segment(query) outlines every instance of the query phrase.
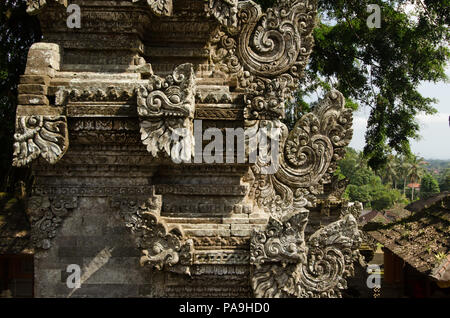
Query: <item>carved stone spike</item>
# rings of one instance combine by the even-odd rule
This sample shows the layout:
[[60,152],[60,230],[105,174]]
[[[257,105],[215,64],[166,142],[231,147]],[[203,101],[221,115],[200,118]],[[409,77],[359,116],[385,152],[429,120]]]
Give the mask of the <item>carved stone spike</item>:
[[193,122],[192,122],[195,111],[195,97],[196,93],[194,72],[191,64],[182,64],[176,68],[172,74],[164,78],[154,75],[150,79],[147,87],[142,86],[137,89],[137,99],[138,113],[140,120],[140,126],[141,138],[148,151],[155,157],[161,152],[186,162],[190,160],[194,152]]
[[16,119],[16,132],[14,136],[15,144],[14,142],[13,165],[19,167],[27,165],[33,160],[40,156],[52,164],[56,163],[64,155],[68,148],[68,138],[67,121],[65,116],[51,116],[34,115],[30,116],[18,116]]
[[193,252],[193,240],[185,238],[183,233],[180,229],[176,227],[169,229],[165,223],[159,219],[159,212],[161,208],[161,202],[160,197],[154,197],[142,204],[138,204],[139,199],[119,198],[113,199],[112,203],[112,207],[119,210],[125,221],[126,226],[130,229],[134,236],[138,247],[142,251],[142,256],[140,262],[141,266],[149,266],[158,270],[168,269],[188,274],[189,270],[188,266],[192,264]]
[[27,12],[28,14],[33,15],[37,14],[46,6],[48,1],[51,1],[56,2],[67,7],[68,3],[67,2],[69,1],[65,0],[27,0]]
[[132,0],[133,3],[140,2],[147,2],[147,4],[153,13],[158,16],[171,16],[173,12],[173,5],[172,0]]
[[57,229],[72,210],[78,206],[77,197],[64,197],[62,196],[50,198],[48,197],[34,196],[28,199],[27,213],[29,217],[31,225],[31,239],[33,244],[36,248],[49,249],[51,246],[51,241],[56,235]]

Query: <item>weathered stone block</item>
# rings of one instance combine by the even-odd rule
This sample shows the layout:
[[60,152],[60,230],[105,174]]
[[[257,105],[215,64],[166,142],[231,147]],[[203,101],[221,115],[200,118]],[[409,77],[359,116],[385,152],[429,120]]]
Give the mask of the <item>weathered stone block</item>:
[[223,221],[224,224],[248,224],[249,222],[249,218],[224,218]]
[[43,95],[24,94],[20,94],[18,97],[18,103],[21,105],[49,105],[49,101],[47,97]]
[[43,95],[47,95],[48,87],[44,85],[32,84],[19,84],[18,86],[18,90],[19,94],[26,94]]
[[20,83],[22,84],[26,84],[43,85],[48,86],[50,83],[50,78],[49,76],[41,75],[21,75],[20,78]]

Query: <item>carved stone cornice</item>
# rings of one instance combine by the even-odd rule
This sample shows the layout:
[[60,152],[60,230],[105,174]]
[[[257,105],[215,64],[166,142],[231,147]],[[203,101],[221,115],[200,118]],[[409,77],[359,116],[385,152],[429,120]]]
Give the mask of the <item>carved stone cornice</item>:
[[159,196],[155,196],[141,204],[138,199],[132,198],[114,198],[111,202],[111,207],[118,210],[124,220],[126,225],[132,232],[138,247],[142,253],[140,261],[141,266],[148,266],[153,269],[174,271],[179,273],[190,274],[189,267],[193,261],[193,243],[192,239],[186,239],[182,231],[178,227],[168,228],[165,222],[160,219],[159,214],[161,207],[161,200]]
[[[152,13],[158,16],[171,16],[173,11],[173,5],[172,0],[132,0],[132,3],[142,3],[146,2]],[[27,0],[27,13],[33,15],[37,14],[46,7],[47,3],[51,2],[55,2],[67,7],[69,1],[65,0]]]
[[[141,138],[148,151],[155,157],[164,152],[168,156],[174,156],[179,157],[183,161],[189,161],[194,153],[193,120],[195,109],[195,97],[196,93],[195,82],[195,77],[192,64],[187,63],[177,66],[172,74],[164,78],[154,75],[150,78],[147,86],[141,86],[136,89],[137,97],[137,108],[140,121],[140,126]],[[182,145],[180,150],[178,147],[173,147],[177,139]],[[179,153],[174,154],[174,151]]]
[[53,2],[58,3],[66,7],[67,7],[69,1],[65,0],[27,0],[27,13],[31,15],[34,15],[39,13],[47,4],[47,2]]
[[31,239],[34,247],[38,248],[47,249],[51,248],[51,241],[56,235],[57,230],[61,225],[64,220],[73,209],[77,207],[78,203],[77,197],[73,196],[58,196],[54,197],[40,196],[34,196],[28,199],[27,213],[29,217],[31,225]]
[[17,116],[16,121],[16,131],[14,135],[14,147],[13,160],[12,164],[17,167],[27,166],[33,160],[40,156],[53,165],[66,153],[68,146],[68,133],[66,116],[56,116],[34,115],[28,116]]
[[238,79],[239,87],[246,91],[246,119],[275,119],[284,117],[284,103],[291,95],[306,65],[313,46],[313,40],[312,31],[315,25],[315,21],[317,2],[308,0],[281,0],[277,2],[276,6],[263,12],[259,5],[251,1],[238,1],[211,0],[206,7],[207,14],[214,15],[221,25],[211,37],[209,45],[211,62],[216,65],[216,69]]

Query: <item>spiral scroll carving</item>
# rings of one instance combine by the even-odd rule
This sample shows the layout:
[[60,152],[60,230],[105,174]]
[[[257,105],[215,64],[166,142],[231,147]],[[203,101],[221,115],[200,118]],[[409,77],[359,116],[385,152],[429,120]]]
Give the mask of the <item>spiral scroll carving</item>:
[[[237,5],[237,27],[229,27],[230,10],[226,11],[226,15],[219,10],[212,11],[221,25],[211,38],[209,48],[212,63],[221,71],[237,78],[240,88],[247,90],[245,118],[250,119],[269,119],[284,118],[284,102],[290,98],[299,78],[300,78],[312,51],[313,43],[312,31],[315,25],[316,7],[316,1],[302,0],[292,1],[280,0],[274,8],[269,8],[265,13],[254,1],[239,1]],[[211,13],[211,8],[206,11]]]
[[265,231],[253,231],[251,243],[251,260],[253,265],[252,284],[255,296],[260,297],[340,297],[342,289],[346,288],[345,278],[352,273],[354,261],[359,257],[358,250],[360,242],[360,235],[356,220],[362,208],[359,204],[343,209],[341,219],[317,231],[305,243],[304,232],[308,219],[308,212],[306,208],[315,205],[316,196],[323,192],[323,184],[330,183],[338,161],[345,155],[345,147],[350,143],[352,135],[352,112],[345,108],[345,99],[338,91],[332,91],[325,96],[312,111],[301,118],[290,132],[280,121],[261,121],[249,128],[254,130],[269,125],[281,127],[279,170],[273,175],[260,174],[261,165],[257,164],[252,168],[253,182],[250,194],[258,206],[270,214],[271,218]]

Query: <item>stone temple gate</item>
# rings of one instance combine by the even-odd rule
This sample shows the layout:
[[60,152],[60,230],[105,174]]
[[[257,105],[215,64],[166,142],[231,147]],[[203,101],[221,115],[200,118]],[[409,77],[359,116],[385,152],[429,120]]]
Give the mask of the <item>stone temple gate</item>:
[[[67,28],[67,0],[29,0],[29,13],[39,15],[44,39],[30,47],[25,75],[20,80],[13,164],[18,167],[30,165],[35,179],[27,207],[35,250],[35,295],[39,297],[69,296],[174,297],[339,297],[359,255],[360,234],[357,227],[358,206],[342,205],[335,220],[326,217],[316,209],[325,195],[339,186],[333,176],[337,160],[342,158],[352,135],[352,113],[344,105],[344,97],[337,91],[329,92],[313,111],[303,116],[290,132],[282,122],[286,102],[294,91],[313,49],[312,31],[316,20],[316,0],[280,0],[271,8],[263,10],[253,1],[223,0],[77,0],[81,13],[81,28]],[[225,132],[227,128],[244,128],[247,135],[256,135],[269,126],[281,132],[278,170],[273,174],[263,174],[264,162],[199,162],[192,158],[209,143],[196,140],[193,131],[195,122],[201,122],[203,132],[211,126]],[[181,144],[195,150],[181,152],[182,163],[174,163],[171,157],[177,128],[184,128]],[[69,289],[66,283],[67,267],[75,263],[81,270],[81,288]]]

